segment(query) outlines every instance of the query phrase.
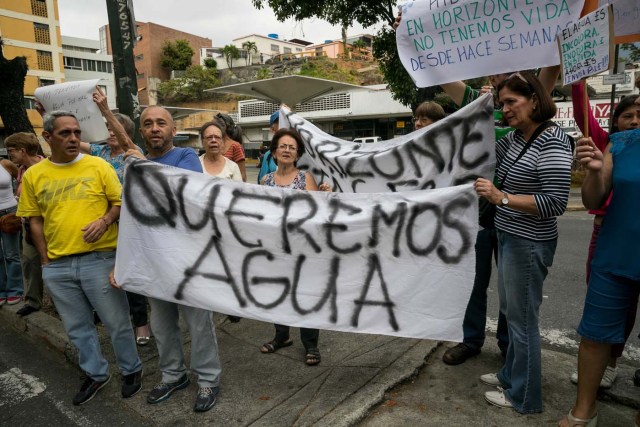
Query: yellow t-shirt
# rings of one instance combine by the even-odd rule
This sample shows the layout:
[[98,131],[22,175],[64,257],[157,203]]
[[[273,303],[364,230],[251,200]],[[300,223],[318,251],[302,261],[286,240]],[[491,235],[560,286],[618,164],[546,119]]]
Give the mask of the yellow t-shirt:
[[22,217],[44,217],[44,234],[47,245],[48,257],[52,260],[57,258],[86,252],[115,249],[117,241],[117,224],[111,224],[103,236],[96,242],[89,244],[84,241],[82,228],[106,214],[112,205],[120,206],[122,188],[115,171],[106,161],[97,157],[84,155],[81,159],[71,164],[57,165],[46,159],[29,168],[24,175],[22,182],[22,191],[16,215]]

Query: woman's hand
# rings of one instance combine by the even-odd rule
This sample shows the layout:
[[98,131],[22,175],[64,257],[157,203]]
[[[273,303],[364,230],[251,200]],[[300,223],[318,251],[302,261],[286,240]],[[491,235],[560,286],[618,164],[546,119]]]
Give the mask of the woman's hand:
[[124,153],[123,158],[124,159],[128,158],[129,157],[134,157],[142,160],[146,160],[146,158],[143,153],[136,149],[129,149]]
[[392,25],[392,27],[396,32],[400,24],[402,16],[402,13],[400,9],[396,18]]
[[34,109],[40,114],[43,118],[46,112],[43,106],[40,102],[40,101],[36,99],[35,102]]
[[331,186],[327,183],[323,182],[318,186],[318,190],[321,191],[328,192],[332,192],[332,190]]
[[485,85],[484,87],[483,85],[479,91],[480,94],[483,95],[487,93],[493,93],[493,87],[489,85]]
[[503,193],[495,187],[492,181],[482,178],[478,178],[474,184],[474,188],[476,192],[479,196],[483,197],[493,204],[496,205],[500,204],[503,197]]
[[105,110],[109,110],[108,102],[107,98],[98,85],[92,96],[93,100],[97,105],[101,112],[104,112]]
[[576,153],[576,159],[588,170],[596,172],[601,171],[604,163],[603,159],[604,159],[603,153],[598,149],[591,138],[582,138],[577,142]]

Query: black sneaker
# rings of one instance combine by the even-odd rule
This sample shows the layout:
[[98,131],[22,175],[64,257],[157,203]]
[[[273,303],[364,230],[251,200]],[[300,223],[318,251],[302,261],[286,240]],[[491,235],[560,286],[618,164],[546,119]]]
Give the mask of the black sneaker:
[[25,305],[17,311],[16,314],[22,317],[26,316],[35,312],[39,311],[40,310],[36,308],[29,305]]
[[463,343],[460,343],[455,346],[448,349],[444,354],[442,358],[444,362],[449,365],[456,365],[464,363],[468,358],[478,355],[482,351],[477,348],[472,348]]
[[143,373],[142,369],[136,372],[123,376],[123,381],[121,389],[121,394],[123,398],[129,398],[135,395],[141,390],[142,386],[142,381]]
[[205,412],[211,409],[215,405],[217,396],[219,393],[219,387],[200,387],[196,399],[195,404],[193,408],[195,412]]
[[170,383],[166,383],[162,382],[156,385],[153,389],[149,394],[147,398],[147,402],[153,404],[161,402],[169,398],[174,391],[179,390],[186,388],[189,384],[189,379],[186,373],[178,381]]
[[88,376],[82,385],[80,390],[73,399],[73,405],[77,406],[85,403],[92,399],[98,391],[106,385],[110,381],[111,377],[110,375],[106,380],[102,381],[95,381]]

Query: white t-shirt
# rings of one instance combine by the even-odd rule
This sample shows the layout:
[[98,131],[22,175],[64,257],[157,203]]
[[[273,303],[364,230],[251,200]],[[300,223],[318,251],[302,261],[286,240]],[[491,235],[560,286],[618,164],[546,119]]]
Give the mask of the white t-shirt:
[[205,167],[204,162],[204,158],[206,154],[202,154],[199,158],[202,165],[203,172],[208,175],[217,177],[221,178],[234,180],[242,182],[242,178],[240,170],[237,164],[224,156],[225,163],[223,168],[220,173],[216,175],[208,173]]
[[17,202],[14,196],[12,182],[12,177],[2,165],[0,165],[0,210],[3,210],[11,208],[17,205]]

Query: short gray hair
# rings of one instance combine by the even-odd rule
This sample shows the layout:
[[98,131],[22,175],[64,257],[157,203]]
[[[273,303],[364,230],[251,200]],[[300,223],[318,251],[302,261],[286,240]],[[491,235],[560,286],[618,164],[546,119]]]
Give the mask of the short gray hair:
[[43,130],[49,133],[52,133],[54,129],[54,124],[55,120],[61,117],[71,117],[77,120],[77,118],[72,112],[61,110],[56,110],[49,113],[45,114],[43,121]]

